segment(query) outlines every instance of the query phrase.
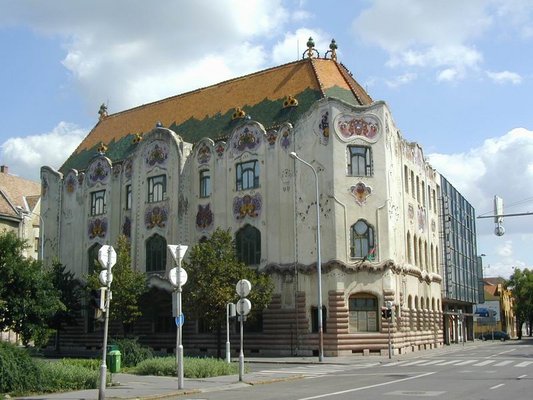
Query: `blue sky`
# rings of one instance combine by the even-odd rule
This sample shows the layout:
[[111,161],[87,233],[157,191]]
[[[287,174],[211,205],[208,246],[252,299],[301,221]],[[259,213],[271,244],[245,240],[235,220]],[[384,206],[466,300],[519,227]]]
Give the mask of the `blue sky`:
[[[58,168],[97,121],[99,105],[106,102],[111,113],[301,58],[309,35],[323,55],[333,37],[338,42],[340,59],[375,100],[386,101],[405,139],[419,143],[431,164],[459,189],[475,208],[478,215],[490,213],[494,194],[504,197],[505,212],[533,212],[533,56],[533,2],[526,0],[332,0],[326,1],[236,0],[163,0],[148,2],[139,0],[89,1],[53,0],[0,0],[0,119],[0,164],[8,165],[11,173],[37,181],[42,164]],[[506,235],[495,237],[492,220],[478,220],[478,253],[485,253],[486,274],[508,276],[514,267],[533,267],[533,216],[505,219]]]

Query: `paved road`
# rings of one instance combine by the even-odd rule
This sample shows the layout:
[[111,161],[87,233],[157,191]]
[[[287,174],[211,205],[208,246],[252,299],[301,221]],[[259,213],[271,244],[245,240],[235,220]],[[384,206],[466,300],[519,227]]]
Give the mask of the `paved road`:
[[[532,399],[533,394],[533,341],[529,339],[518,342],[468,342],[466,346],[458,345],[388,358],[375,356],[367,357],[352,356],[342,357],[327,357],[319,364],[317,358],[295,357],[291,358],[247,359],[251,372],[245,374],[241,383],[236,375],[202,379],[185,379],[184,389],[177,389],[176,377],[139,376],[124,374],[114,374],[115,386],[106,388],[106,399],[188,399],[231,400],[245,399],[262,400],[303,400],[326,399],[338,400],[395,399],[400,400],[423,397],[469,400],[483,399],[487,400],[507,398],[513,400]],[[27,399],[85,400],[98,398],[98,389],[33,396]]]
[[530,400],[533,396],[533,347],[529,341],[524,344],[514,341],[503,343],[479,343],[464,347],[456,346],[453,350],[445,352],[426,352],[404,359],[383,360],[365,365],[360,362],[335,364],[291,365],[280,368],[264,369],[253,374],[284,374],[288,377],[292,375],[299,378],[262,385],[256,385],[219,391],[207,392],[179,397],[183,399],[235,400],[240,399],[267,400],[313,400],[318,399],[347,400],[404,399],[435,398],[450,400],[493,400],[505,398],[515,400]]

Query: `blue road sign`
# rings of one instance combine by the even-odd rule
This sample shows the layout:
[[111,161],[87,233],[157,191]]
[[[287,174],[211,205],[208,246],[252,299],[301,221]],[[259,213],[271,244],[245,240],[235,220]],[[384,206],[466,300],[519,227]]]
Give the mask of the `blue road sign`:
[[185,318],[183,313],[179,316],[175,317],[175,322],[178,327],[183,325],[185,321]]

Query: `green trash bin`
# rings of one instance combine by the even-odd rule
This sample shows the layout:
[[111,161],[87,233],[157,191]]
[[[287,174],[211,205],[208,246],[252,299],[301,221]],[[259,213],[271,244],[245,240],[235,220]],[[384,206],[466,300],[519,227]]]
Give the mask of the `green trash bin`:
[[113,373],[117,373],[120,372],[121,364],[121,354],[119,350],[113,350],[108,353],[107,360],[107,362],[109,370],[109,372]]

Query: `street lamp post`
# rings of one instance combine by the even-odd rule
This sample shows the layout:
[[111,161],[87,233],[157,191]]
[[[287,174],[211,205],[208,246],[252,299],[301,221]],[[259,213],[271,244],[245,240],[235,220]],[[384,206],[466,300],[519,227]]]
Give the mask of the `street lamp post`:
[[316,243],[317,251],[317,269],[318,291],[318,322],[319,344],[319,361],[323,362],[323,335],[322,300],[322,290],[321,267],[321,259],[320,226],[320,215],[319,194],[318,175],[316,169],[309,163],[298,156],[296,152],[291,152],[290,157],[301,162],[310,168],[313,172],[315,179],[316,201],[317,229]]

